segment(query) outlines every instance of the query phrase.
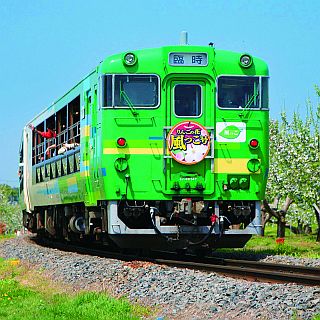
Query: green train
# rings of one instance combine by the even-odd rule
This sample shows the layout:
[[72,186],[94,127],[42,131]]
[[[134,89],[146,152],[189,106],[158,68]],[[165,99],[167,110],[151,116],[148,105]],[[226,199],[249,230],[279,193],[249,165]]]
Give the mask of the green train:
[[131,51],[107,57],[89,74],[64,95],[29,122],[23,129],[19,164],[20,196],[24,226],[33,232],[54,238],[75,241],[99,242],[125,249],[185,249],[196,250],[226,247],[243,247],[253,234],[261,234],[261,218],[260,203],[264,196],[269,165],[268,152],[268,67],[265,62],[249,54],[218,50],[211,43],[207,46],[193,46],[184,42],[180,45]]

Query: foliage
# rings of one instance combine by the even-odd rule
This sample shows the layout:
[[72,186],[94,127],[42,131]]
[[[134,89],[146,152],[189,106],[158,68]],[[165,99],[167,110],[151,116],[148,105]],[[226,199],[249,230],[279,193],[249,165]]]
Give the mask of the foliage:
[[258,236],[253,236],[250,241],[246,244],[244,248],[234,249],[218,249],[217,252],[228,252],[232,253],[237,252],[251,254],[274,255],[278,255],[291,256],[301,258],[311,258],[320,259],[320,248],[319,244],[315,242],[316,235],[297,235],[293,233],[289,230],[287,230],[287,235],[284,241],[284,244],[277,244],[276,239],[277,226],[274,224],[267,224],[264,237]]
[[0,242],[3,241],[13,238],[17,235],[13,234],[0,234]]
[[22,226],[22,220],[21,211],[17,201],[18,190],[2,183],[0,186],[0,223],[4,223],[6,226],[6,231],[12,233],[16,229],[20,229]]
[[[128,300],[122,299],[118,300],[110,297],[103,293],[87,292],[77,293],[79,294],[56,292],[56,289],[50,288],[56,284],[50,282],[33,270],[33,274],[27,272],[27,276],[22,274],[27,271],[15,261],[4,261],[0,259],[0,319],[13,320],[23,319],[27,320],[36,319],[83,319],[88,320],[111,319],[139,319],[148,314],[148,310],[142,307],[129,304]],[[44,279],[39,287],[39,277]],[[22,281],[25,285],[21,285]]]
[[281,255],[297,257],[302,258],[311,258],[320,259],[320,249],[319,245],[315,241],[315,235],[294,235],[290,237],[286,236],[284,244],[278,244],[274,236],[267,236],[261,237],[257,236],[252,239],[246,246],[246,251],[251,252],[268,255]]
[[[293,115],[292,120],[289,120],[285,112],[281,113],[281,121],[271,121],[270,126],[270,165],[269,178],[267,188],[267,197],[270,202],[279,195],[284,202],[288,198],[293,200],[294,205],[291,206],[286,219],[291,222],[303,221],[309,224],[313,221],[314,215],[313,203],[319,203],[320,199],[320,103],[315,110],[310,102],[307,102],[307,114],[304,120],[296,111]],[[320,98],[320,90],[316,86],[316,92]]]

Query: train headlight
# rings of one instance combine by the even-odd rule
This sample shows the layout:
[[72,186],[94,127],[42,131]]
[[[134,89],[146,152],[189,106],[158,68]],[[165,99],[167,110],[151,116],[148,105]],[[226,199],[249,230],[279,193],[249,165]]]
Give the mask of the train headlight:
[[137,58],[135,54],[133,53],[126,53],[123,59],[124,64],[128,66],[132,66],[136,64],[137,60]]
[[247,54],[242,54],[244,55],[241,55],[239,62],[241,66],[245,68],[249,68],[252,64],[253,63],[253,59],[252,59],[251,55]]
[[240,189],[245,190],[245,189],[249,189],[249,181],[247,177],[243,177],[239,179],[239,183]]
[[234,190],[238,189],[239,187],[239,183],[238,178],[234,177],[232,177],[229,182],[230,188]]

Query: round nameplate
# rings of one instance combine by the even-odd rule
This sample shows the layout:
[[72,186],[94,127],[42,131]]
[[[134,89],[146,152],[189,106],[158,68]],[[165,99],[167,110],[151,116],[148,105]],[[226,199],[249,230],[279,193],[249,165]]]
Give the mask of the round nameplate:
[[173,126],[167,136],[167,144],[169,152],[173,159],[178,162],[182,164],[188,165],[192,165],[198,163],[204,159],[207,155],[210,149],[210,137],[208,132],[206,128],[200,124],[196,122],[192,121],[184,121]]

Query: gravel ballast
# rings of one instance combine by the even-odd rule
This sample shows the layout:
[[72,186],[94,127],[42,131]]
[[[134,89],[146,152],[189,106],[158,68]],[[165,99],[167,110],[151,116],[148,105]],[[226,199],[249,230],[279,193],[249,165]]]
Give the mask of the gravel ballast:
[[[103,290],[117,297],[125,296],[131,301],[151,306],[156,306],[157,314],[153,319],[159,318],[172,319],[266,319],[311,319],[316,314],[320,314],[320,287],[307,287],[295,284],[280,284],[258,283],[221,276],[217,274],[172,267],[162,266],[138,261],[130,262],[65,252],[40,246],[23,238],[15,238],[0,243],[0,256],[4,258],[16,258],[45,269],[52,278],[71,285],[76,289]],[[264,257],[263,261],[305,265],[307,266],[320,267],[320,259],[301,259],[279,256]]]

